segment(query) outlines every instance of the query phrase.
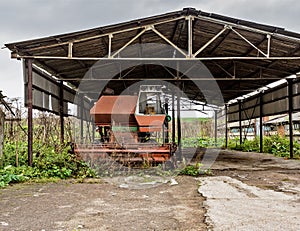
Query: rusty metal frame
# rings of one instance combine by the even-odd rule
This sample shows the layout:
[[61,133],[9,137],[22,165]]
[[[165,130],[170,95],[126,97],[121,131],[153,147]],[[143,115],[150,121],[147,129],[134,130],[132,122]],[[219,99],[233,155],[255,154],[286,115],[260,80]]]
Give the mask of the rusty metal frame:
[[[181,16],[176,18],[154,23],[143,25],[103,34],[80,39],[73,39],[69,41],[22,50],[23,53],[66,45],[68,46],[68,50],[66,56],[44,56],[26,55],[14,54],[14,58],[37,59],[83,60],[81,61],[88,60],[109,60],[113,59],[122,60],[176,60],[180,61],[185,60],[198,60],[202,61],[217,60],[300,60],[299,56],[295,57],[287,56],[271,56],[270,50],[272,46],[271,39],[274,38],[283,38],[289,40],[289,41],[300,42],[300,38],[291,37],[284,35],[273,33],[259,29],[252,28],[252,27],[223,21],[202,16]],[[155,58],[143,58],[139,57],[125,58],[119,57],[118,54],[149,30],[152,31],[184,56],[184,58],[163,58],[159,57]],[[196,57],[203,51],[213,42],[223,34],[227,29],[233,32],[244,41],[253,48],[259,52],[262,56],[238,56],[216,57]],[[187,44],[188,50],[187,52],[183,50],[176,45],[155,27],[167,23],[186,19],[188,26],[188,35]],[[202,20],[219,24],[224,28],[195,52],[192,51],[193,44],[193,21],[196,19]],[[106,57],[77,57],[73,55],[73,47],[78,43],[96,39],[106,37],[107,37],[109,42],[108,45],[108,51]],[[236,30],[240,29],[265,35],[267,40],[267,50],[263,51],[259,48],[243,35]],[[114,35],[141,29],[143,30],[141,31],[115,52],[112,51],[112,44]]]

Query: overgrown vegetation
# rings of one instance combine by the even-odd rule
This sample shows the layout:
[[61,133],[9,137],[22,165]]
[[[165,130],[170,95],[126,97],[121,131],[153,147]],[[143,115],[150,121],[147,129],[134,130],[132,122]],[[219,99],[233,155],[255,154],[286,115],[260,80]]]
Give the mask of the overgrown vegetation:
[[[267,136],[269,137],[264,137],[263,142],[263,152],[265,153],[269,153],[279,157],[289,158],[290,154],[290,146],[289,148],[290,143],[288,138],[277,136]],[[258,138],[251,140],[245,140],[240,146],[238,138],[234,139],[229,140],[228,147],[230,149],[243,151],[248,152],[258,152],[260,151],[259,140]],[[295,158],[299,158],[300,154],[300,143],[296,141],[294,141],[294,150],[293,148]]]
[[[27,167],[27,131],[26,120],[22,120],[5,124],[5,140],[3,154],[0,158],[0,187],[4,187],[12,183],[28,181],[54,181],[58,179],[75,178],[95,177],[96,173],[88,165],[73,154],[68,153],[70,146],[65,144],[60,144],[59,137],[60,137],[59,122],[58,118],[50,114],[42,113],[36,115],[34,121],[34,129],[33,133],[34,137],[33,150],[33,162],[32,167]],[[71,122],[65,119],[65,140],[72,140],[71,133]]]
[[95,173],[84,161],[80,160],[73,154],[68,153],[68,148],[64,147],[60,147],[57,149],[44,145],[35,144],[34,150],[39,150],[34,153],[33,163],[32,167],[27,167],[27,158],[26,145],[22,144],[19,148],[22,147],[19,151],[18,157],[16,158],[15,144],[9,143],[9,142],[5,144],[4,155],[0,159],[0,187],[4,187],[11,183],[23,182],[28,180],[45,179],[45,178],[52,179],[80,178],[91,177],[96,177]]
[[182,139],[182,147],[186,148],[191,147],[201,147],[205,148],[212,147],[219,147],[223,146],[224,142],[224,139],[217,139],[217,143],[214,138],[206,137],[188,137]]

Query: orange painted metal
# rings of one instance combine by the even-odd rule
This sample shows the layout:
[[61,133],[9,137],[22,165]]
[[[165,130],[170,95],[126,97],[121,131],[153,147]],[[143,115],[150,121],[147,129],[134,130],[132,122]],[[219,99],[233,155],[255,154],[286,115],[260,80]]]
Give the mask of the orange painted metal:
[[165,119],[165,115],[135,115],[135,117],[139,126],[139,131],[142,132],[150,132],[161,131],[162,127],[163,124]]
[[113,121],[118,125],[128,124],[128,125],[132,124],[136,124],[136,121],[134,115],[138,96],[129,96],[125,95],[123,96],[102,96],[97,102],[90,110],[90,114],[94,119],[96,125],[100,126],[109,124],[112,125]]

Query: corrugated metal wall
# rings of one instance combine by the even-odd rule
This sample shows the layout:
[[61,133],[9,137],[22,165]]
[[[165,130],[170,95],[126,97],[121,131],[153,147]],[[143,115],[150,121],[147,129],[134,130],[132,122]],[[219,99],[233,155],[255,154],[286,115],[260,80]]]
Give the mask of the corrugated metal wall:
[[[256,118],[260,117],[260,100],[262,100],[262,108],[263,116],[267,116],[288,113],[289,110],[288,105],[288,84],[284,82],[284,84],[268,90],[262,93],[262,96],[259,94],[240,101],[241,105],[241,118],[239,118],[239,102],[229,105],[228,110],[228,122],[232,122],[239,121],[239,119],[243,120],[247,120],[251,118]],[[300,81],[297,77],[297,79],[293,80],[292,86],[293,92],[292,99],[293,97],[293,112],[300,111],[300,92],[299,84],[300,86]]]

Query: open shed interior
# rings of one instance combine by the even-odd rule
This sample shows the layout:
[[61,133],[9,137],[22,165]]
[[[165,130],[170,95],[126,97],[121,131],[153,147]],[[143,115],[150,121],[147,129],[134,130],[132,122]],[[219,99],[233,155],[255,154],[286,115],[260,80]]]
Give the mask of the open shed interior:
[[[84,105],[85,110],[89,110],[101,95],[109,91],[115,95],[119,95],[131,86],[142,81],[147,81],[151,83],[162,81],[171,86],[177,86],[191,101],[221,107],[225,105],[230,121],[243,120],[245,114],[260,117],[265,115],[286,112],[291,113],[299,108],[298,101],[298,82],[297,75],[300,70],[300,34],[288,31],[282,28],[257,23],[201,11],[193,8],[185,8],[182,10],[107,26],[26,41],[11,43],[5,45],[11,52],[12,58],[24,60],[24,80],[26,91],[25,101],[29,107],[56,113],[62,117],[68,115],[69,110],[68,105],[80,96],[81,103],[74,103]],[[292,87],[283,88],[270,93],[260,90],[263,86],[291,76],[295,78],[287,81]],[[232,100],[254,91],[262,92],[247,100],[243,108],[243,101],[231,104]],[[249,112],[254,108],[258,109],[253,113]],[[264,101],[267,106],[263,108]]]

